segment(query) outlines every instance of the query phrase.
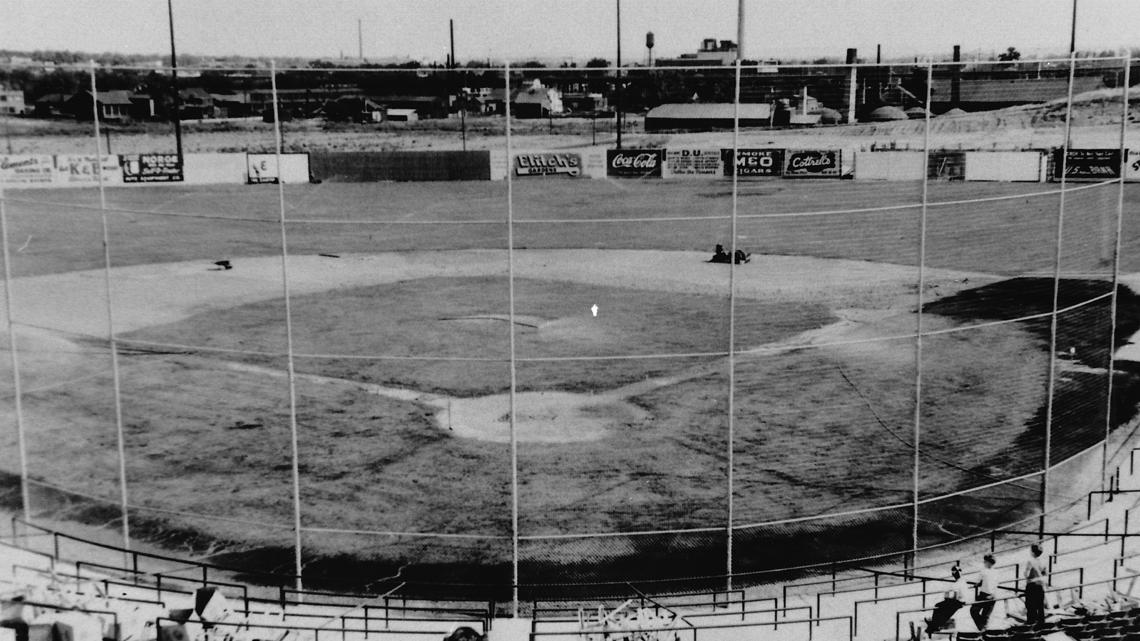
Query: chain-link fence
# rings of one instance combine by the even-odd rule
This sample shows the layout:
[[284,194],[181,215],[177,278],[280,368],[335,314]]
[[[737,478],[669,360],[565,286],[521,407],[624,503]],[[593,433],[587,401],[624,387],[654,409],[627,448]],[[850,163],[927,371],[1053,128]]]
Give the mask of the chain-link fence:
[[1140,393],[1134,366],[1116,351],[1136,332],[1139,300],[1123,274],[1137,268],[1127,170],[1128,58],[1010,63],[615,68],[244,70],[229,93],[209,94],[210,112],[184,114],[177,149],[164,124],[121,119],[111,79],[132,71],[100,67],[78,91],[91,113],[65,136],[19,138],[2,195],[10,357],[3,368],[11,421],[0,456],[11,506],[32,520],[83,533],[91,527],[118,530],[125,541],[187,549],[242,567],[300,574],[308,584],[376,589],[395,576],[411,592],[504,599],[681,591],[831,572],[845,562],[916,564],[926,550],[1041,517],[1106,484]]

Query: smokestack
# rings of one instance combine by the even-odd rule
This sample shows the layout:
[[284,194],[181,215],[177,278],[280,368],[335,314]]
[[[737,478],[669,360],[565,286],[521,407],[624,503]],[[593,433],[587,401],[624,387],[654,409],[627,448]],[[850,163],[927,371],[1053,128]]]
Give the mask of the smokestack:
[[856,110],[856,91],[858,79],[855,65],[857,57],[857,48],[848,48],[846,52],[846,62],[849,68],[847,99],[847,123],[853,123],[857,122],[855,114]]
[[952,108],[959,108],[960,99],[961,65],[959,64],[961,60],[961,46],[956,44],[953,48],[953,62],[955,63],[952,68],[951,89],[950,103]]

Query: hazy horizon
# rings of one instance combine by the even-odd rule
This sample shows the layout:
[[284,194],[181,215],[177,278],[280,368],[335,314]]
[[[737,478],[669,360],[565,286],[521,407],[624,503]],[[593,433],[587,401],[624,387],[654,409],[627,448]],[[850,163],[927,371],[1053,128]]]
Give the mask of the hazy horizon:
[[[445,61],[448,48],[448,20],[455,20],[456,60],[584,60],[595,56],[613,61],[616,56],[616,0],[551,0],[526,3],[508,0],[487,0],[483,2],[331,0],[317,4],[291,0],[251,0],[238,4],[215,0],[172,0],[177,50],[180,56],[329,59],[356,58],[362,47],[364,59]],[[954,45],[961,45],[964,59],[987,58],[1014,46],[1026,57],[1065,54],[1069,45],[1073,0],[961,0],[952,3],[923,0],[891,0],[873,3],[839,0],[803,2],[745,0],[744,56],[751,59],[841,58],[848,47],[858,48],[861,59],[873,59],[878,44],[885,59],[947,58]],[[89,0],[0,0],[6,18],[0,25],[0,41],[8,51],[61,50],[169,57],[168,5],[161,0],[122,0],[109,4]],[[695,51],[703,39],[737,40],[737,1],[626,0],[622,2],[622,62],[627,65],[646,60],[645,32],[655,32],[654,59]],[[1082,51],[1115,51],[1140,44],[1140,36],[1131,28],[1140,23],[1140,3],[1133,0],[1081,0],[1078,6],[1076,45]]]

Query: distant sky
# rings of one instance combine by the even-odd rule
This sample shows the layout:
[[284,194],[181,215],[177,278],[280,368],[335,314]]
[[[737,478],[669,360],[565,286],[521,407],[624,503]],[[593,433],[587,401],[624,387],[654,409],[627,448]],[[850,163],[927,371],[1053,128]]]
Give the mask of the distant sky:
[[[357,19],[362,20],[365,58],[402,56],[443,61],[448,47],[448,18],[455,19],[457,57],[461,62],[472,59],[586,58],[596,56],[615,58],[615,0],[173,0],[178,52],[208,55],[332,57],[357,55]],[[947,57],[953,44],[961,44],[967,57],[992,54],[1013,45],[1029,56],[1067,51],[1072,1],[1063,0],[746,0],[745,55],[750,58],[841,57],[847,47],[857,47],[861,58],[873,58],[876,44],[882,44],[884,57],[919,56]],[[166,0],[0,0],[0,48],[21,50],[54,49],[160,55],[169,52]],[[655,32],[657,58],[695,50],[702,38],[736,39],[736,0],[622,0],[623,62],[643,60],[645,32]],[[1079,0],[1077,48],[1101,50],[1140,45],[1140,0]]]

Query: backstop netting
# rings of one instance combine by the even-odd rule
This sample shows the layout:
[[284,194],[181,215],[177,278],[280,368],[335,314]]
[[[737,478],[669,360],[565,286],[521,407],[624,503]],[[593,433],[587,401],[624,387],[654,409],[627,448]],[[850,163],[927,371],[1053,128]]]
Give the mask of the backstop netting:
[[[129,69],[75,70],[90,112],[63,137],[18,136],[5,164],[3,204],[7,346],[2,466],[8,505],[33,524],[117,544],[185,550],[266,580],[375,591],[401,582],[406,593],[510,599],[722,587],[826,571],[845,564],[916,566],[932,549],[986,539],[997,531],[1042,532],[1064,526],[1089,489],[1103,488],[1129,450],[1139,382],[1125,345],[1138,328],[1130,169],[1128,57],[1053,61],[675,68],[259,69],[170,132],[165,123],[130,123],[97,99]],[[1028,82],[1050,99],[991,112],[960,108],[994,101],[981,77]]]

